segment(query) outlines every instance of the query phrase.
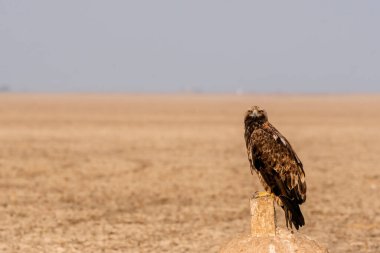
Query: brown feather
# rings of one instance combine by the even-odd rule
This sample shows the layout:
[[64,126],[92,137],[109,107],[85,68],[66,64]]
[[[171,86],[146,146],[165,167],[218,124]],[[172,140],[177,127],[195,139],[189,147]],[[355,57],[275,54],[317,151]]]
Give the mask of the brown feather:
[[247,148],[248,158],[250,163],[251,173],[254,171],[258,174],[260,180],[267,192],[272,193],[276,196],[276,202],[284,209],[287,223],[289,219],[290,226],[294,224],[297,229],[304,224],[304,219],[300,210],[299,205],[306,201],[306,188],[305,175],[302,163],[286,138],[275,128],[268,122],[266,118],[257,120],[249,118],[250,113],[247,113],[245,121],[245,139]]

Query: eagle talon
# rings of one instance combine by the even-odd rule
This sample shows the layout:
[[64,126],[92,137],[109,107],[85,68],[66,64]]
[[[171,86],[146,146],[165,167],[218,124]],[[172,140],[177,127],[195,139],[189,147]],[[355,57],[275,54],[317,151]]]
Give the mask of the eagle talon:
[[262,192],[259,191],[255,193],[254,196],[255,197],[264,197],[269,196],[273,197],[274,195],[269,193],[265,191],[260,191]]

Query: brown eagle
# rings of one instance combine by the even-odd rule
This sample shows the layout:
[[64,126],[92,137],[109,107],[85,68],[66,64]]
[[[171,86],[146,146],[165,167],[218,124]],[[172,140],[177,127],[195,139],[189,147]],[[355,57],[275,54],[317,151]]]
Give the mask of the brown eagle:
[[274,127],[268,121],[268,117],[266,111],[257,106],[254,106],[246,112],[244,121],[245,127],[245,136],[248,158],[250,163],[251,173],[256,172],[267,193],[274,195],[274,199],[285,212],[286,226],[292,228],[292,223],[297,230],[306,223],[299,207],[306,199],[306,188],[305,175],[302,163],[285,137]]

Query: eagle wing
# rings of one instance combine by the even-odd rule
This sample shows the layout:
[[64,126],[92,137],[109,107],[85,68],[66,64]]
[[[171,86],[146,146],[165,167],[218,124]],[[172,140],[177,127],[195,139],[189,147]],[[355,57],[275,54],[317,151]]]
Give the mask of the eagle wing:
[[277,196],[285,197],[296,204],[302,204],[306,199],[306,188],[305,175],[302,163],[285,137],[280,134],[278,130],[268,123],[266,126],[254,130],[251,135],[250,142],[248,146],[248,155],[250,162],[251,170],[255,170],[270,189],[265,190],[269,190]]
[[284,210],[287,226],[294,224],[297,229],[305,224],[304,218],[299,207],[306,199],[306,188],[305,175],[302,164],[298,157],[287,140],[271,125],[267,123],[254,130],[248,140],[247,145],[248,156],[251,167],[251,173],[254,169],[258,175],[260,180],[267,191],[274,194],[277,202]]

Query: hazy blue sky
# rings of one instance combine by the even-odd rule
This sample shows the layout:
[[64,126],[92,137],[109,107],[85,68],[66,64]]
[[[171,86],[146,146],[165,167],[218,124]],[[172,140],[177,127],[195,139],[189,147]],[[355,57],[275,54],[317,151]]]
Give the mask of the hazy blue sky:
[[167,92],[185,91],[189,89],[216,92],[233,92],[237,90],[253,92],[369,92],[380,91],[380,1],[351,0],[285,1],[193,0],[189,1],[171,0],[100,1],[90,0],[0,0],[0,86],[9,85],[13,91],[43,91],[50,92],[69,91],[82,91]]

